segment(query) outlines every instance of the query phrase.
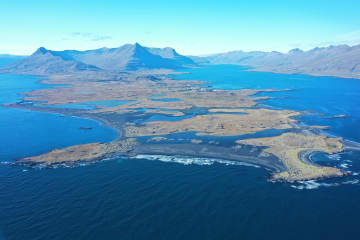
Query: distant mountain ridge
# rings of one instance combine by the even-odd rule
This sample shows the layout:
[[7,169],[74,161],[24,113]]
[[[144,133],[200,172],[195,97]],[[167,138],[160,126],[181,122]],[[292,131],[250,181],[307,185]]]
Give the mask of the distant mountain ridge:
[[[135,42],[135,44],[126,44],[117,48],[101,48],[93,50],[79,51],[75,50],[53,51],[41,47],[29,57],[20,57],[5,55],[0,55],[0,73],[41,74],[48,75],[48,74],[89,73],[111,73],[116,74],[122,71],[133,71],[145,69],[176,69],[209,64],[233,64],[251,67],[253,71],[265,71],[279,73],[287,73],[306,74],[324,76],[332,76],[356,78],[360,78],[360,45],[353,46],[343,45],[316,48],[306,51],[297,48],[291,50],[287,53],[254,51],[249,52],[241,51],[234,51],[223,53],[215,54],[203,57],[197,56],[185,56],[178,53],[172,48],[155,48],[145,47]],[[4,58],[4,63],[1,68],[1,59]]]
[[62,74],[89,71],[133,71],[141,69],[176,69],[195,65],[193,60],[177,53],[173,48],[152,48],[144,47],[137,43],[134,44],[127,44],[117,48],[103,48],[92,50],[80,51],[74,50],[54,51],[41,47],[30,56],[22,60],[9,65],[2,69],[3,72],[10,72],[28,74]]
[[351,47],[347,45],[339,45],[337,46],[332,46],[312,49],[308,51],[303,51],[297,48],[289,51],[289,53],[253,51],[249,52],[239,51],[233,51],[225,53],[215,54],[204,57],[195,57],[191,58],[198,63],[207,64],[232,64],[252,67],[253,68],[258,71],[265,71],[281,73],[292,73],[328,76],[351,77],[360,78],[360,45],[353,46]]
[[20,60],[26,57],[26,56],[15,55],[7,54],[0,54],[0,68],[7,65]]
[[6,66],[3,71],[8,71],[12,73],[31,74],[60,74],[64,73],[86,71],[86,70],[95,71],[100,70],[98,67],[90,65],[77,61],[73,58],[62,51],[62,52],[48,50],[42,47],[41,47],[30,56],[24,59]]

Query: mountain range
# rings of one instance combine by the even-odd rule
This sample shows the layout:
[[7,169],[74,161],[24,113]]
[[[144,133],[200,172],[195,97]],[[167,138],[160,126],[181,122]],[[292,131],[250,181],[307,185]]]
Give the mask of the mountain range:
[[0,72],[7,73],[36,74],[61,74],[85,72],[119,73],[125,71],[134,71],[146,69],[177,69],[201,65],[226,64],[230,64],[246,66],[250,68],[254,71],[264,71],[280,73],[289,73],[345,77],[356,78],[360,78],[360,45],[353,46],[343,45],[316,48],[306,51],[298,49],[293,49],[287,53],[254,51],[247,52],[243,51],[234,51],[204,56],[185,56],[178,53],[172,48],[153,48],[145,47],[135,42],[135,44],[126,44],[117,48],[102,48],[93,50],[79,51],[75,50],[53,51],[41,47],[35,52],[31,56],[14,58],[8,55],[0,55],[0,66],[1,64],[1,57],[4,56],[5,61],[13,62],[4,67],[0,68]]
[[127,44],[117,48],[102,48],[93,50],[81,51],[74,50],[54,51],[41,47],[30,56],[26,58],[8,65],[1,70],[3,72],[8,72],[26,74],[62,74],[89,71],[108,71],[112,72],[125,71],[133,71],[141,69],[177,69],[196,65],[192,59],[179,54],[173,48],[152,48],[144,47],[137,43],[133,44]]
[[336,46],[332,46],[319,48],[319,47],[307,51],[303,51],[297,48],[289,51],[289,53],[253,51],[249,52],[239,51],[233,51],[225,53],[215,54],[204,57],[191,57],[195,62],[203,64],[230,64],[246,66],[253,68],[256,71],[264,71],[280,73],[288,73],[305,74],[325,76],[334,76],[345,77],[360,78],[360,45],[353,46],[343,45]]

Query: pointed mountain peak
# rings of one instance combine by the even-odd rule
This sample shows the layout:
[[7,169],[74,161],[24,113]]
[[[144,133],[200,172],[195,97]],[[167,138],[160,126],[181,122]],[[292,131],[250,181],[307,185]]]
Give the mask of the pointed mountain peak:
[[47,48],[41,47],[37,49],[33,54],[34,55],[41,55],[39,54],[43,55],[47,53],[48,52],[50,51],[46,49]]
[[147,49],[142,46],[138,43],[136,42],[133,46],[132,50],[134,55],[140,55],[138,54],[142,55],[147,54],[145,55],[152,54],[148,52]]
[[135,48],[143,48],[143,46],[141,46],[137,41],[134,45]]

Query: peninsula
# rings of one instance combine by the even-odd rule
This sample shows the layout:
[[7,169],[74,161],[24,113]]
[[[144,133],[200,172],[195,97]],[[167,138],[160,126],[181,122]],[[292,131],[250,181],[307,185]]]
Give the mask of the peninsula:
[[[177,74],[180,68],[196,64],[190,59],[169,48],[161,49],[148,48],[136,44],[124,46],[120,49],[106,49],[82,52],[71,51],[57,52],[41,48],[31,56],[7,68],[15,70],[23,74],[41,74],[46,76],[42,83],[51,84],[49,88],[21,93],[25,96],[21,102],[6,104],[9,107],[56,113],[93,119],[118,131],[118,138],[110,143],[95,143],[73,146],[63,149],[56,149],[38,156],[28,156],[17,161],[17,163],[31,166],[41,164],[49,167],[60,164],[76,164],[82,162],[90,162],[117,157],[132,158],[138,155],[155,154],[217,158],[250,163],[265,167],[271,170],[271,179],[276,180],[293,181],[342,176],[347,173],[336,168],[320,166],[309,161],[307,157],[308,153],[320,151],[329,154],[341,152],[344,148],[342,139],[323,136],[308,128],[302,128],[296,118],[304,113],[295,111],[268,109],[258,104],[271,98],[272,92],[287,91],[292,89],[280,90],[273,89],[259,90],[255,89],[227,90],[212,89],[207,82],[197,81],[173,80],[170,74]],[[111,63],[111,59],[123,60],[116,66]],[[154,60],[160,68],[154,69]],[[326,128],[326,126],[317,126],[313,129]],[[257,96],[262,92],[269,96]]]

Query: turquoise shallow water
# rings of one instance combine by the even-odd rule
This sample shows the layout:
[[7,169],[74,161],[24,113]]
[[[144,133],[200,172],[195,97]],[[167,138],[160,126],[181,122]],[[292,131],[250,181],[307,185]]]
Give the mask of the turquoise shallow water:
[[[300,239],[357,239],[360,233],[358,226],[360,192],[359,175],[354,175],[341,179],[307,182],[295,184],[267,182],[268,173],[265,169],[206,159],[182,158],[160,158],[156,160],[138,159],[117,159],[74,168],[34,169],[0,164],[0,239],[192,239]],[[358,126],[358,96],[360,88],[360,80],[245,72],[237,66],[216,66],[200,69],[187,69],[191,74],[176,76],[181,79],[210,80],[215,81],[212,85],[217,88],[296,88],[295,92],[271,93],[271,96],[288,97],[284,99],[276,99],[263,103],[272,107],[321,111],[330,114],[349,114],[350,118],[326,120],[312,116],[303,121],[317,121],[331,124],[331,133],[358,141],[360,136],[354,127]],[[11,161],[16,158],[46,151],[52,148],[95,141],[110,141],[116,137],[115,132],[92,121],[44,113],[31,112],[0,107],[0,161]],[[34,77],[0,75],[0,103],[19,101],[19,97],[16,93],[46,86],[37,84]],[[360,173],[360,154],[357,150],[329,157],[317,153],[312,159],[326,165],[333,165]],[[81,131],[79,126],[94,126],[92,131]]]

